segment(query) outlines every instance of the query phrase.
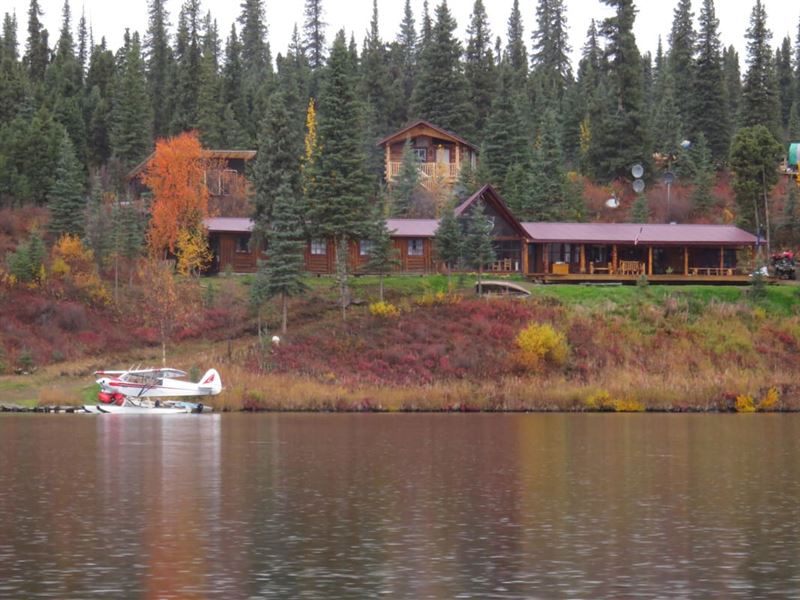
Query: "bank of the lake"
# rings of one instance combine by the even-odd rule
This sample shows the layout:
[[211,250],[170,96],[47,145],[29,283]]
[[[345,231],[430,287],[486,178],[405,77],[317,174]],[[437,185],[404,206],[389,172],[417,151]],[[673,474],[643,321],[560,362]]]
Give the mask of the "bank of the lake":
[[[169,365],[195,372],[212,365],[221,371],[226,391],[210,401],[219,410],[294,411],[792,411],[800,409],[800,327],[798,286],[790,285],[763,288],[722,286],[540,286],[518,281],[532,291],[529,297],[474,297],[471,278],[449,287],[445,277],[390,277],[384,305],[376,305],[378,282],[373,276],[353,280],[354,301],[344,322],[336,305],[335,281],[309,278],[310,291],[290,306],[290,330],[278,345],[269,342],[280,318],[269,306],[261,315],[266,334],[259,343],[254,322],[245,335],[222,341],[194,341],[170,347]],[[91,370],[111,365],[158,364],[158,349],[150,347],[116,356],[94,356],[69,364],[51,365],[32,377],[0,377],[0,400],[48,405],[86,402],[93,394]],[[239,300],[246,298],[250,279],[236,278]],[[206,280],[206,285],[217,286],[222,278]],[[527,329],[530,335],[522,343],[519,334]]]

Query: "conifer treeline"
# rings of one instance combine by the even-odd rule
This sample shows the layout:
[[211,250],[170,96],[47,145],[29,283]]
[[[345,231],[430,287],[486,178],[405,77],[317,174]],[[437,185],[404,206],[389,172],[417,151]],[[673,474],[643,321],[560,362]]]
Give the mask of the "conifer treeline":
[[[613,16],[590,26],[578,65],[571,65],[566,0],[537,0],[535,12],[526,14],[514,0],[503,43],[488,20],[483,0],[475,0],[465,42],[455,36],[457,25],[445,0],[415,16],[407,0],[403,18],[394,34],[379,31],[377,0],[369,30],[361,44],[340,32],[340,62],[331,61],[335,48],[328,45],[322,0],[305,0],[304,23],[295,29],[289,47],[273,58],[263,0],[242,0],[241,12],[229,32],[219,32],[214,16],[204,11],[199,0],[185,0],[176,18],[167,13],[164,0],[149,0],[147,32],[125,32],[123,46],[114,51],[91,31],[83,14],[75,25],[69,1],[65,0],[59,37],[51,44],[37,0],[30,1],[24,41],[15,15],[5,14],[0,42],[0,205],[55,202],[62,197],[74,207],[96,172],[111,186],[152,150],[156,138],[197,128],[206,148],[274,148],[275,152],[299,153],[283,158],[283,168],[298,168],[309,97],[318,100],[322,137],[341,140],[326,128],[347,127],[360,152],[343,144],[340,150],[363,158],[363,176],[353,171],[353,194],[377,193],[384,163],[375,140],[417,118],[424,118],[469,139],[482,149],[481,173],[468,175],[494,183],[523,218],[581,218],[567,172],[574,171],[604,183],[628,172],[632,163],[643,163],[652,178],[663,165],[653,163],[652,157],[680,158],[684,139],[700,147],[686,171],[708,178],[708,167],[697,168],[697,159],[719,167],[727,162],[733,138],[740,127],[763,125],[781,142],[800,138],[800,32],[795,42],[786,37],[775,50],[761,0],[754,0],[743,69],[736,47],[722,48],[713,1],[677,0],[671,30],[655,56],[640,53],[632,32],[637,10],[632,0],[600,0],[615,10]],[[336,67],[336,84],[353,96],[356,113],[340,112],[343,97],[324,92],[325,81]],[[299,190],[299,178],[273,180],[273,186]],[[269,137],[275,128],[290,141],[282,145]]]

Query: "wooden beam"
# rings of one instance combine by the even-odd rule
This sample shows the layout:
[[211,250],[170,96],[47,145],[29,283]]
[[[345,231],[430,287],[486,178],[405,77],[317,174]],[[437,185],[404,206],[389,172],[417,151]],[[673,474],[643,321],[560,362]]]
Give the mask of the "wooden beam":
[[647,274],[652,276],[653,272],[653,247],[651,246],[649,247],[648,248],[648,267]]
[[391,179],[391,144],[387,142],[385,152],[385,178],[388,183]]
[[580,273],[586,273],[586,261],[585,244],[580,244]]
[[612,247],[612,273],[616,275],[618,268],[618,249],[616,243]]
[[724,248],[722,245],[720,248],[720,253],[719,264],[720,274],[724,273],[723,272],[724,266]]
[[543,252],[543,270],[545,273],[549,273],[549,244],[542,244]]
[[522,255],[521,257],[522,273],[526,275],[529,271],[528,254],[528,241],[523,239],[521,245],[521,251]]
[[689,266],[688,267],[689,259],[689,251],[687,246],[684,246],[684,275],[688,276]]

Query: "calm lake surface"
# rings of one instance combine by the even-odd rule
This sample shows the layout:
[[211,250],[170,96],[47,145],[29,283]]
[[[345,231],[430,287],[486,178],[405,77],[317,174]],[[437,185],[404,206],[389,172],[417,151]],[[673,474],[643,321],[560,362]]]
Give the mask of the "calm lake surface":
[[136,416],[0,415],[0,598],[625,598],[629,597],[800,598],[800,415],[220,415]]

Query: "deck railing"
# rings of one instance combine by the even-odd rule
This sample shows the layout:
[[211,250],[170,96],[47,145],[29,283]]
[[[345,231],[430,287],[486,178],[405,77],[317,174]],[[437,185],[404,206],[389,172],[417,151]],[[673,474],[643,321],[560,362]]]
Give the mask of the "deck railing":
[[[456,180],[459,175],[459,166],[455,163],[422,162],[417,165],[420,174],[422,178],[429,178],[438,177],[451,180]],[[389,162],[389,167],[388,171],[389,179],[392,180],[398,176],[400,172],[402,163],[400,162]]]

